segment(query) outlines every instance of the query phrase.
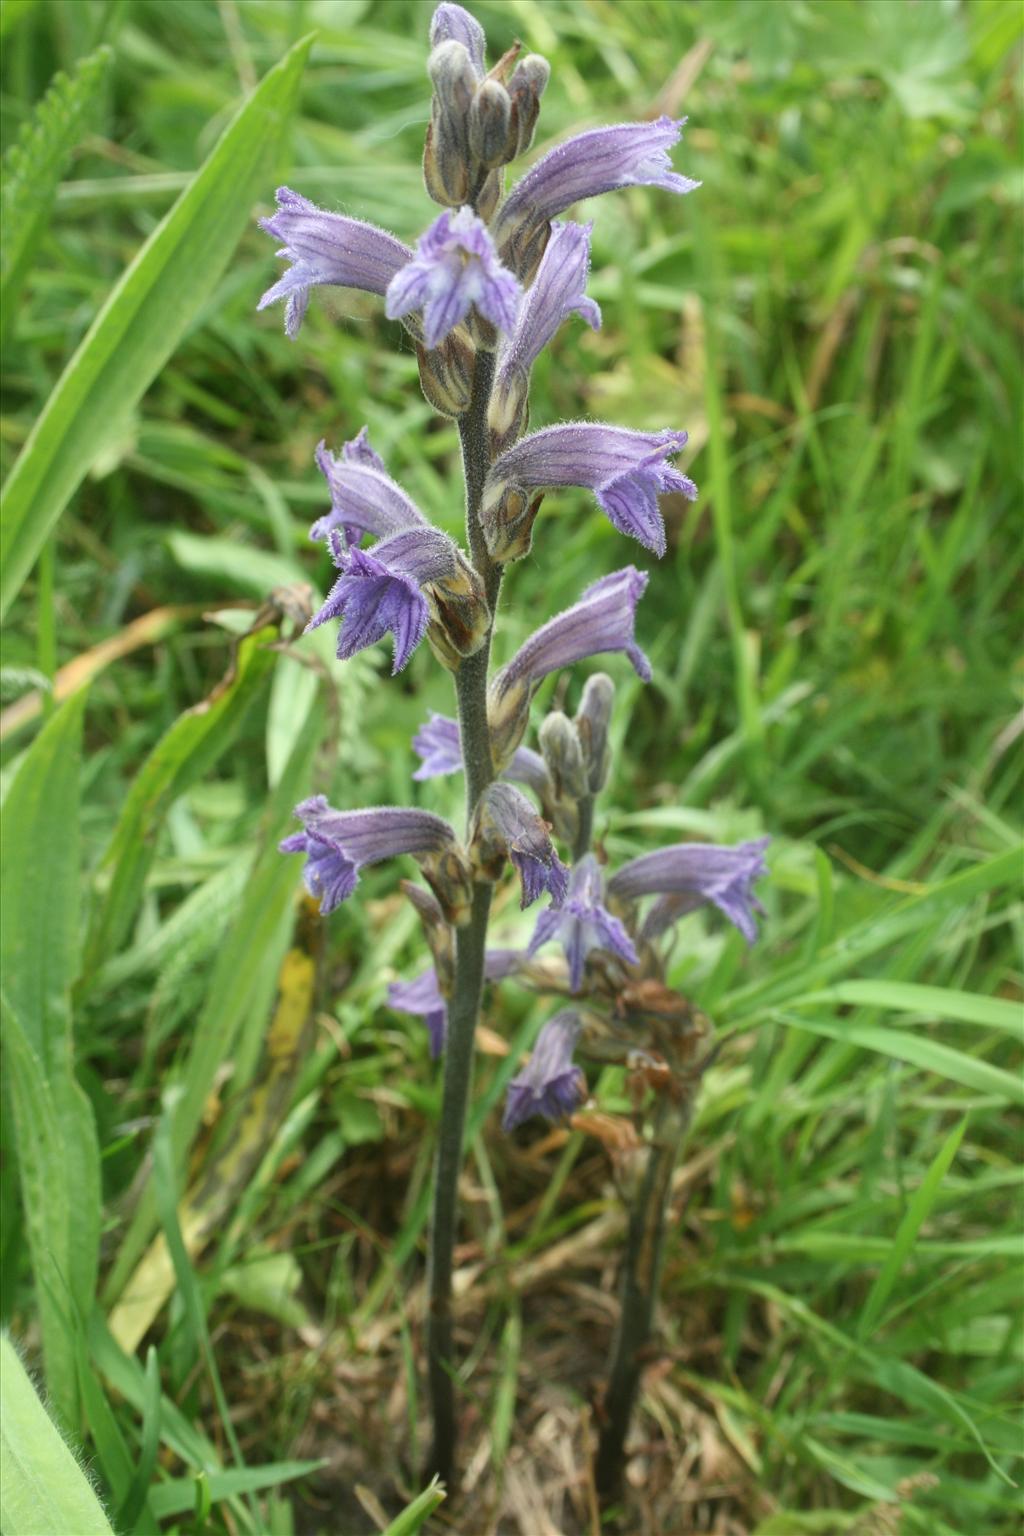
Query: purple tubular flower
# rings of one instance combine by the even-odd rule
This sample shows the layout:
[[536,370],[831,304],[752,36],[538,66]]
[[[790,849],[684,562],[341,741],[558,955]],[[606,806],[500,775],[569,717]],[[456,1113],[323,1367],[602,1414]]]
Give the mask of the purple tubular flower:
[[331,510],[311,525],[310,538],[327,541],[333,530],[341,530],[348,545],[357,543],[364,534],[385,537],[403,530],[429,526],[423,515],[397,483],[387,475],[383,462],[369,444],[368,431],[364,425],[357,437],[343,445],[340,459],[331,454],[322,440],[316,449],[316,462],[327,482],[331,496]]
[[[422,725],[412,741],[413,748],[422,760],[420,767],[411,775],[415,782],[463,771],[463,767],[458,722],[432,711],[430,718]],[[501,776],[505,780],[524,784],[540,796],[550,793],[552,787],[546,766],[541,755],[531,749],[519,746]]]
[[531,958],[542,945],[556,938],[564,948],[569,968],[571,992],[580,992],[587,957],[594,950],[609,951],[628,964],[638,964],[638,956],[632,941],[622,923],[608,912],[603,903],[603,881],[600,867],[594,855],[588,854],[573,867],[569,880],[567,899],[561,907],[550,907],[540,915],[527,951]]
[[619,900],[629,901],[650,894],[688,898],[687,902],[674,904],[674,912],[666,909],[670,921],[700,903],[711,902],[752,944],[757,936],[755,914],[765,911],[752,891],[753,882],[767,873],[763,852],[771,839],[765,837],[732,847],[709,844],[677,844],[632,860],[620,868],[608,883],[608,894]]
[[387,289],[385,311],[390,319],[400,318],[415,310],[423,310],[424,339],[427,349],[436,348],[473,307],[499,330],[508,332],[513,328],[522,290],[516,278],[502,266],[486,225],[466,206],[455,212],[445,209],[418,241],[415,255],[392,277]]
[[310,287],[321,285],[336,285],[384,295],[395,274],[412,258],[411,250],[395,237],[369,223],[320,210],[311,201],[283,186],[276,194],[278,212],[260,222],[260,227],[282,243],[278,255],[287,258],[292,265],[263,295],[257,307],[261,310],[280,300],[286,300],[285,329],[290,339],[296,337],[307,308]]
[[676,491],[692,501],[698,496],[695,484],[666,461],[681,450],[688,440],[687,432],[667,429],[651,434],[599,423],[585,422],[557,425],[526,436],[498,458],[487,475],[480,517],[493,555],[499,556],[503,540],[503,512],[511,496],[517,504],[530,499],[537,490],[563,486],[584,486],[594,492],[600,506],[618,530],[634,538],[660,557],[666,552],[665,527],[658,506],[657,495]]
[[587,586],[576,604],[554,617],[534,632],[514,656],[494,677],[491,686],[493,696],[497,701],[515,684],[535,684],[551,673],[590,657],[607,652],[624,652],[643,681],[650,681],[651,671],[649,661],[636,643],[634,633],[636,608],[648,582],[648,576],[632,566],[627,566]]
[[331,808],[321,794],[299,803],[294,813],[303,823],[303,830],[284,839],[279,846],[282,853],[305,853],[304,881],[310,894],[319,900],[321,913],[326,915],[352,894],[358,881],[359,868],[401,854],[427,856],[444,852],[457,844],[454,831],[444,819],[422,810],[387,807],[342,812]]
[[525,295],[513,332],[502,350],[498,370],[499,381],[503,371],[515,369],[527,371],[569,315],[575,312],[595,331],[601,327],[601,311],[596,302],[585,295],[590,263],[590,237],[593,225],[570,223],[553,225],[551,237],[535,278]]
[[483,78],[485,59],[485,35],[483,29],[473,16],[460,6],[445,0],[434,12],[430,25],[429,40],[432,49],[449,40],[457,41],[466,48],[478,79]]
[[519,874],[522,891],[521,907],[525,909],[545,891],[551,895],[556,907],[565,898],[569,872],[559,858],[549,837],[549,827],[522,793],[511,784],[498,781],[486,789],[478,805],[470,857],[486,879],[497,879],[507,855]]
[[528,1064],[509,1084],[502,1129],[509,1131],[535,1115],[541,1115],[553,1121],[561,1120],[572,1113],[586,1096],[586,1083],[582,1072],[571,1060],[581,1028],[580,1019],[570,1009],[557,1014],[544,1025],[537,1039]]
[[594,129],[571,138],[542,157],[513,188],[500,213],[494,235],[499,246],[523,224],[551,220],[582,199],[632,185],[651,185],[680,195],[694,190],[701,184],[673,171],[668,151],[678,142],[685,119],[675,120],[666,116],[652,122],[630,123]]
[[[429,1035],[431,1056],[435,1060],[441,1055],[447,1033],[447,1002],[440,989],[434,967],[429,967],[410,981],[398,981],[388,985],[388,1003],[394,1010],[424,1017]],[[488,949],[485,955],[485,979],[489,981],[500,980],[515,973],[522,963],[522,952],[514,949]]]

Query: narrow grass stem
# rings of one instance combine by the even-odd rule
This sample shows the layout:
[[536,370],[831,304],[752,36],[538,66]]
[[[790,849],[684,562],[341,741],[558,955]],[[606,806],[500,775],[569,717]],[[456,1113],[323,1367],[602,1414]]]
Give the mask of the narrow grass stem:
[[613,1498],[621,1487],[625,1459],[625,1445],[644,1363],[644,1353],[650,1337],[659,1286],[667,1204],[672,1175],[678,1161],[690,1119],[690,1105],[671,1105],[663,1101],[658,1112],[643,1179],[631,1212],[623,1267],[620,1322],[612,1349],[604,1416],[595,1463],[595,1483],[602,1499]]
[[[441,1117],[437,1152],[429,1263],[428,1386],[433,1418],[433,1439],[428,1474],[437,1474],[450,1486],[453,1480],[457,1439],[455,1411],[455,1369],[453,1353],[452,1284],[458,1217],[458,1186],[466,1113],[471,1088],[475,1032],[483,989],[486,939],[491,898],[491,885],[476,884],[469,923],[457,931],[455,980],[449,1008]],[[462,662],[455,679],[466,788],[467,829],[479,797],[494,777],[487,720],[487,679],[491,633],[502,571],[490,559],[479,520],[480,500],[490,460],[486,415],[494,369],[493,353],[479,352],[469,408],[459,422],[465,479],[467,539],[475,566],[484,580],[491,612],[491,628],[480,651]]]

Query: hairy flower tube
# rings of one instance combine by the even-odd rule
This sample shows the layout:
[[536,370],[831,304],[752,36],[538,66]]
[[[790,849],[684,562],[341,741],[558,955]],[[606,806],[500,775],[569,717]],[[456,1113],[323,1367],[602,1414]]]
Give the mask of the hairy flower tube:
[[549,836],[550,828],[520,791],[513,785],[499,782],[489,785],[477,804],[470,844],[470,859],[480,878],[494,880],[499,877],[506,857],[510,860],[520,876],[522,894],[521,905],[524,909],[547,891],[557,906],[564,899],[568,883],[568,870],[559,858]]
[[[608,894],[618,901],[631,901],[650,894],[680,899],[667,909],[670,922],[702,903],[712,903],[752,944],[757,936],[755,915],[764,910],[753,892],[753,883],[768,872],[763,855],[770,839],[765,837],[732,847],[709,844],[678,844],[640,856],[620,867],[608,882]],[[647,937],[653,936],[649,927]]]
[[331,498],[331,510],[311,525],[310,539],[327,541],[333,530],[340,530],[348,544],[358,543],[365,534],[382,538],[405,529],[429,526],[424,516],[404,491],[387,473],[383,462],[369,444],[368,429],[364,426],[355,438],[343,445],[340,457],[335,457],[321,440],[316,450],[316,463],[327,482]]

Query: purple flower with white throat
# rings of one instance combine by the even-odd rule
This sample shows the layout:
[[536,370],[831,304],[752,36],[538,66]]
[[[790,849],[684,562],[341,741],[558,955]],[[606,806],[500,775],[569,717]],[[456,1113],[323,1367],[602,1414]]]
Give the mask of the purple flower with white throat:
[[331,510],[312,524],[309,536],[315,541],[327,541],[334,530],[340,530],[348,544],[357,544],[365,533],[381,539],[402,530],[429,527],[427,520],[401,487],[387,474],[383,461],[369,443],[368,430],[364,425],[356,437],[343,445],[340,457],[335,457],[321,440],[316,450],[316,463],[327,482],[331,497]]
[[601,327],[601,313],[597,303],[584,294],[589,273],[591,225],[567,223],[553,225],[551,237],[536,275],[524,297],[513,332],[501,345],[488,419],[496,446],[517,436],[525,419],[531,366],[571,313],[577,313],[594,331]]
[[[434,967],[429,967],[412,980],[390,983],[388,989],[388,1004],[397,1011],[423,1017],[428,1031],[431,1057],[436,1060],[442,1053],[447,1031],[447,1001],[440,988]],[[523,958],[522,951],[502,948],[486,950],[484,972],[486,981],[496,981],[513,974],[520,968]]]
[[576,136],[550,150],[516,184],[502,208],[495,225],[495,240],[504,258],[525,277],[540,251],[547,224],[579,200],[633,185],[649,185],[678,194],[689,193],[701,184],[673,170],[669,152],[679,140],[684,121],[663,117],[653,122],[629,123],[594,129]]
[[492,881],[498,879],[507,856],[520,876],[522,892],[521,906],[525,909],[546,890],[557,906],[566,895],[568,870],[558,857],[549,835],[549,827],[521,792],[510,784],[499,781],[486,788],[477,804],[470,845],[470,858],[480,877]]
[[446,820],[426,811],[396,807],[379,807],[365,810],[339,811],[330,807],[323,795],[304,800],[295,809],[295,816],[303,822],[303,830],[284,839],[279,846],[283,853],[302,853],[307,857],[302,877],[310,894],[319,900],[321,913],[326,915],[350,896],[357,885],[359,868],[405,853],[428,861],[457,847],[454,831]]
[[753,892],[753,883],[768,872],[763,855],[770,839],[765,837],[730,847],[711,844],[677,844],[639,857],[623,865],[608,882],[608,894],[618,901],[631,901],[650,894],[677,899],[668,910],[669,922],[702,903],[712,903],[752,944],[757,936],[755,914],[765,911]]
[[388,318],[400,318],[422,309],[424,338],[427,349],[436,348],[473,308],[499,331],[510,331],[514,325],[522,289],[515,277],[501,265],[486,225],[467,206],[455,212],[445,209],[418,241],[415,255],[392,277],[387,290],[385,309]]
[[573,1062],[572,1057],[581,1029],[581,1021],[572,1010],[564,1010],[545,1023],[536,1041],[528,1065],[509,1083],[502,1129],[509,1131],[535,1115],[540,1115],[552,1121],[562,1120],[574,1112],[586,1097],[586,1082],[582,1071]]
[[595,949],[609,952],[628,964],[638,964],[638,956],[632,941],[623,924],[606,909],[603,903],[603,881],[601,869],[594,855],[588,854],[575,865],[570,874],[567,898],[561,907],[552,906],[540,915],[527,951],[531,957],[548,941],[557,940],[561,943],[568,962],[571,992],[580,992],[587,958]]
[[522,509],[541,490],[565,486],[583,486],[593,491],[600,507],[618,530],[634,538],[660,557],[666,552],[666,537],[657,495],[676,491],[692,501],[698,495],[695,483],[668,463],[669,457],[681,451],[688,439],[687,432],[667,429],[651,434],[594,422],[555,425],[525,437],[498,458],[487,476],[480,516],[493,558],[504,561],[526,551],[517,535]]
[[[421,759],[421,766],[411,775],[416,782],[464,771],[459,726],[455,719],[432,712],[429,719],[421,726],[412,741],[413,749]],[[501,775],[504,780],[525,784],[543,799],[551,794],[553,787],[542,756],[528,747],[519,746]]]
[[[314,629],[331,620],[340,620],[337,654],[339,660],[347,659],[391,633],[394,637],[393,676],[403,669],[425,635],[434,610],[444,605],[446,590],[475,589],[480,583],[458,548],[445,533],[428,525],[399,532],[379,542],[369,551],[346,545],[337,530],[331,536],[332,556],[341,573],[323,605],[306,628]],[[477,600],[483,605],[482,589]]]
[[286,300],[285,327],[288,337],[295,338],[305,315],[311,287],[323,285],[341,286],[384,295],[396,274],[413,256],[409,248],[389,233],[363,221],[327,212],[285,186],[277,190],[277,213],[260,221],[260,227],[282,243],[278,255],[287,259],[292,265],[263,295],[257,307],[261,310],[280,300]]
[[643,681],[651,680],[650,662],[635,641],[635,611],[649,578],[630,565],[589,585],[575,605],[554,617],[532,634],[510,661],[494,675],[488,690],[488,712],[494,760],[499,767],[509,760],[525,729],[530,700],[538,684],[546,676],[589,657],[608,652],[624,652]]

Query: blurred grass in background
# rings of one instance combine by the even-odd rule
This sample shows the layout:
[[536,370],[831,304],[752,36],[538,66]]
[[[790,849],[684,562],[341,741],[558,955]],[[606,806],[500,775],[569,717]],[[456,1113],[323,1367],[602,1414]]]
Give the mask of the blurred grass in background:
[[[535,371],[532,424],[589,414],[639,427],[686,426],[696,505],[668,500],[669,555],[653,567],[639,632],[656,667],[645,690],[620,671],[615,789],[598,824],[613,858],[662,839],[776,837],[763,941],[749,957],[736,936],[690,919],[672,978],[715,1017],[728,1044],[712,1072],[692,1148],[704,1161],[667,1262],[669,1372],[648,1393],[647,1436],[677,1437],[688,1480],[675,1490],[655,1462],[631,1529],[676,1531],[664,1511],[692,1498],[703,1529],[872,1530],[865,1511],[902,1501],[908,1530],[1001,1532],[1015,1528],[1007,1459],[1019,1448],[1019,972],[1009,941],[1019,791],[1021,446],[1020,6],[998,0],[635,0],[477,3],[493,57],[519,37],[552,60],[538,141],[630,116],[690,115],[676,164],[704,187],[684,200],[641,189],[605,198],[584,210],[595,219],[592,291],[605,311],[597,336],[569,325]],[[413,355],[373,299],[320,290],[296,344],[275,312],[256,316],[254,304],[277,269],[253,229],[114,449],[93,466],[9,617],[3,676],[5,785],[33,735],[27,697],[42,678],[115,637],[125,654],[95,676],[86,710],[81,836],[92,873],[110,840],[129,787],[161,735],[227,665],[227,636],[198,615],[303,576],[324,590],[329,563],[305,535],[323,508],[312,452],[366,424],[389,468],[433,519],[460,528],[455,432],[424,405]],[[348,1354],[364,1361],[374,1318],[391,1316],[394,1366],[414,1379],[408,1317],[392,1294],[421,1225],[437,1093],[416,1026],[383,1008],[384,987],[420,966],[390,873],[328,924],[328,1017],[282,1091],[267,1156],[231,1183],[232,1222],[196,1246],[198,1310],[179,1299],[151,1333],[167,1395],[198,1428],[173,1442],[187,1470],[223,1449],[197,1315],[226,1331],[217,1354],[250,1467],[350,1445],[347,1457],[297,1487],[295,1530],[334,1529],[317,1500],[357,1479],[387,1499],[415,1465],[384,1451],[370,1424],[390,1386],[371,1376],[331,1396]],[[402,0],[8,0],[2,11],[4,143],[9,145],[58,70],[113,49],[14,308],[5,314],[3,446],[5,469],[123,267],[187,183],[245,92],[310,28],[318,31],[280,178],[317,201],[414,239],[431,216],[417,168],[428,107],[424,41],[431,7]],[[294,872],[267,857],[269,830],[310,785],[315,679],[290,657],[147,825],[155,857],[118,949],[78,987],[77,1062],[98,1121],[108,1225],[108,1312],[155,1228],[155,1206],[125,1242],[125,1195],[143,1175],[160,1088],[168,1074],[190,1085],[193,1128],[175,1144],[179,1176],[197,1179],[243,1111],[288,952]],[[599,1368],[609,1317],[595,1346],[541,1310],[525,1316],[519,1422],[509,1445],[509,1333],[496,1366],[484,1346],[503,1332],[506,1290],[546,1243],[576,1234],[580,1265],[608,1290],[587,1227],[608,1196],[608,1162],[574,1139],[532,1159],[487,1125],[471,1175],[480,1182],[470,1229],[494,1275],[477,1367],[479,1431],[507,1457],[505,1531],[543,1455],[529,1357],[546,1347]],[[457,786],[416,787],[409,739],[430,707],[450,711],[448,681],[423,656],[386,688],[384,648],[336,672],[332,798],[339,805],[412,800],[455,815]],[[497,657],[625,557],[643,564],[584,497],[547,498],[529,558],[508,579]],[[147,1439],[127,1355],[89,1335],[134,1461]],[[6,1316],[22,1325],[32,1291],[12,1173],[4,1188]],[[488,1021],[527,1040],[540,1016],[520,996],[502,994]],[[289,1529],[285,1496],[260,1513],[234,1499],[232,1519]],[[259,946],[234,919],[272,911]],[[539,1224],[507,1220],[513,1205],[542,1199]],[[623,1108],[621,1078],[602,1078],[602,1104]],[[98,875],[87,875],[102,906],[109,860]]]

